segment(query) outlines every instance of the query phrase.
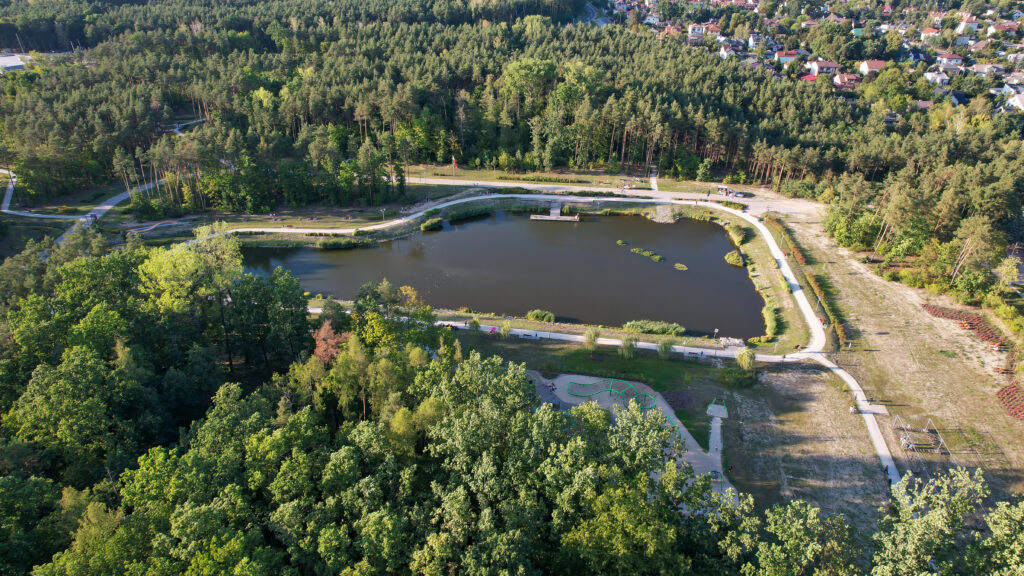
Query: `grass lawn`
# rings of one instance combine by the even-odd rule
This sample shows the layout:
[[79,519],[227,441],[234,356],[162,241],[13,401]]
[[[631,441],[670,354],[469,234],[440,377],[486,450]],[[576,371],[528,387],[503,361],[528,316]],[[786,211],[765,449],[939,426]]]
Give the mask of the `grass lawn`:
[[39,240],[46,236],[54,238],[62,234],[71,227],[73,221],[47,220],[34,219],[1,214],[0,219],[7,227],[7,233],[0,240],[0,259],[8,257],[20,252],[29,240]]
[[507,181],[512,185],[517,182],[526,182],[538,184],[561,184],[575,186],[590,186],[606,188],[620,188],[625,182],[635,189],[650,189],[649,179],[643,174],[626,175],[618,174],[608,174],[598,171],[560,171],[546,172],[542,171],[518,173],[487,169],[468,169],[461,167],[453,173],[451,165],[418,165],[407,168],[408,177],[441,178],[474,181]]
[[[85,215],[104,200],[125,191],[121,181],[115,181],[105,186],[85,189],[63,197],[39,203],[31,208],[33,212],[44,214],[79,215]],[[19,196],[16,190],[12,198],[12,209],[19,209]]]

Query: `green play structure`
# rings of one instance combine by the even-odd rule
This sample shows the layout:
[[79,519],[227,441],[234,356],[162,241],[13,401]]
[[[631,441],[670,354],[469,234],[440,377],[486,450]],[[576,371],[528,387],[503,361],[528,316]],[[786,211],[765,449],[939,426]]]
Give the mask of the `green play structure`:
[[630,400],[634,399],[644,411],[655,408],[656,402],[653,396],[638,392],[634,385],[628,382],[616,379],[604,379],[591,383],[568,382],[567,393],[572,396],[587,398],[606,392],[618,396],[623,406],[627,406]]

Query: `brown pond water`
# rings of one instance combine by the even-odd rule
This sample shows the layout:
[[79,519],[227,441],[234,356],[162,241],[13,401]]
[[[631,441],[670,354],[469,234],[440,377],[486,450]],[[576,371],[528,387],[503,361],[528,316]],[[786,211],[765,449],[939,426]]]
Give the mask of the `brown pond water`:
[[[634,319],[652,319],[680,323],[692,334],[712,334],[717,327],[721,336],[747,338],[763,334],[762,301],[744,270],[730,266],[722,258],[733,249],[723,228],[715,224],[684,219],[674,224],[659,224],[639,216],[586,216],[581,223],[532,221],[523,215],[498,212],[489,217],[456,225],[445,224],[443,231],[419,233],[370,248],[336,251],[301,248],[243,248],[246,271],[265,275],[279,265],[293,272],[307,291],[350,300],[364,283],[387,278],[394,286],[412,285],[426,302],[437,308],[460,308],[520,316],[535,308],[550,310],[562,321],[617,326]],[[629,251],[635,246],[665,256],[660,263]],[[677,271],[672,264],[683,263],[689,270]],[[623,247],[615,242],[620,239],[629,243]]]

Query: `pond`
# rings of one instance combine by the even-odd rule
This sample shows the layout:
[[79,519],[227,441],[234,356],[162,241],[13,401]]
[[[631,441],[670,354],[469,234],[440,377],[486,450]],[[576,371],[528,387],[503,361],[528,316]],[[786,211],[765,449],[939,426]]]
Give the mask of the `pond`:
[[[684,219],[674,224],[658,224],[640,216],[586,216],[582,222],[531,221],[526,215],[497,212],[487,218],[444,227],[441,231],[416,234],[369,248],[335,251],[301,248],[244,247],[245,271],[265,275],[280,265],[296,274],[305,290],[345,299],[353,298],[362,284],[387,278],[394,286],[411,285],[435,308],[472,310],[519,316],[536,307],[554,312],[559,321],[618,326],[632,319],[651,319],[680,323],[692,334],[712,334],[717,327],[721,336],[747,338],[763,334],[762,298],[757,294],[744,269],[727,265],[723,256],[733,249],[723,228],[713,223]],[[635,246],[664,256],[660,263],[630,251]],[[674,263],[683,263],[689,270],[675,270]],[[616,245],[620,239],[629,244]]]

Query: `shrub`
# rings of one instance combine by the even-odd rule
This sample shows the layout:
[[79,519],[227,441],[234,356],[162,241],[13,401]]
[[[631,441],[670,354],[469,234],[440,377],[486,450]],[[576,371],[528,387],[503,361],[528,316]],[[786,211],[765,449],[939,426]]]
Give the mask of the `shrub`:
[[775,308],[767,305],[762,308],[762,313],[765,323],[765,335],[771,338],[777,337],[777,321]]
[[424,213],[424,217],[429,218],[431,218],[440,215],[440,209],[435,208],[429,210]]
[[730,265],[737,267],[742,267],[744,263],[744,259],[741,253],[737,250],[733,250],[725,255],[725,261]]
[[443,225],[443,219],[439,218],[430,218],[422,223],[420,226],[420,231],[434,231],[441,230]]
[[660,359],[665,360],[669,359],[671,355],[674,342],[671,340],[666,339],[659,342],[658,347],[658,355]]
[[364,229],[360,228],[362,229],[357,229],[354,233],[355,236],[366,236],[371,234],[374,232],[371,230]]
[[755,353],[753,349],[749,348],[741,348],[736,355],[736,362],[740,369],[747,371],[754,371]]
[[366,242],[348,237],[343,237],[344,238],[327,239],[319,241],[316,245],[317,248],[323,250],[345,250],[355,248],[364,245]]
[[555,321],[555,315],[549,311],[539,309],[529,310],[526,317],[530,320],[541,322],[551,323]]
[[727,227],[727,229],[730,239],[735,246],[739,247],[745,239],[746,235],[746,228],[742,226],[732,225]]
[[467,322],[467,329],[474,331],[478,331],[480,327],[479,319],[475,317]]
[[637,333],[679,336],[685,335],[685,328],[677,323],[670,323],[662,321],[646,320],[634,320],[628,322],[623,325],[623,329],[628,332]]
[[585,333],[584,347],[588,352],[592,352],[596,350],[598,338],[599,338],[599,331],[594,328],[588,328]]
[[500,328],[500,334],[503,339],[508,339],[511,334],[512,327],[510,322],[506,320],[502,324]]
[[628,335],[622,338],[619,350],[620,356],[626,359],[632,359],[635,355],[637,340],[636,336]]
[[493,208],[489,206],[474,206],[452,211],[448,213],[447,218],[450,223],[467,220],[480,217],[487,216],[493,213]]

